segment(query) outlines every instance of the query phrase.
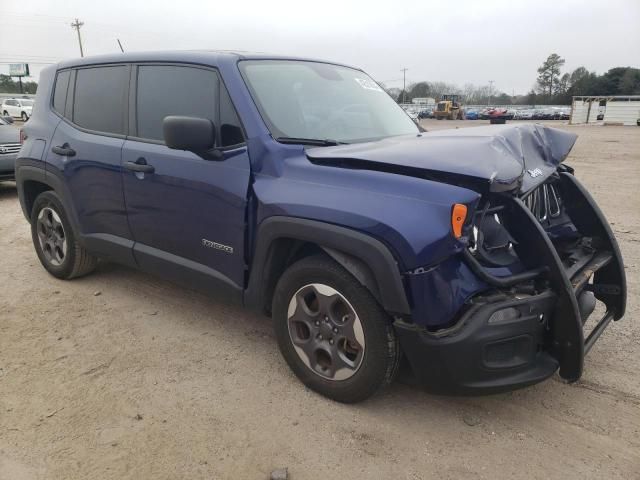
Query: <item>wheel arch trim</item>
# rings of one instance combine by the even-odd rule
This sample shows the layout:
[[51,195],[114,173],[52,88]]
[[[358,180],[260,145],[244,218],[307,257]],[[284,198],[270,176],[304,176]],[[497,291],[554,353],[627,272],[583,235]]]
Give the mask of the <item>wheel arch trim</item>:
[[24,187],[25,182],[34,181],[43,184],[47,186],[58,195],[73,226],[76,230],[79,224],[75,209],[69,200],[68,190],[60,178],[45,171],[44,164],[41,160],[30,159],[26,158],[19,158],[16,162],[15,176],[20,204],[25,217],[29,222],[31,221],[30,210],[25,194]]
[[295,217],[273,216],[262,221],[257,230],[256,247],[252,259],[248,284],[244,294],[244,304],[261,311],[265,304],[267,291],[265,287],[270,272],[268,267],[271,263],[273,252],[272,246],[280,239],[288,239],[307,242],[318,246],[339,263],[367,288],[388,313],[409,315],[411,311],[398,265],[390,250],[380,241],[370,236],[345,227],[319,221]]

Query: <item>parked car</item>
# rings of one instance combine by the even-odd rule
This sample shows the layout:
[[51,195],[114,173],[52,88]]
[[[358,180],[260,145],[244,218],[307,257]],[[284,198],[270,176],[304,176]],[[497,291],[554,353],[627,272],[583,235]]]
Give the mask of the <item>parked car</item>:
[[507,120],[513,119],[513,114],[506,109],[500,108],[492,108],[487,110],[486,114],[491,124],[505,124]]
[[[421,384],[434,391],[461,394],[497,392],[538,383],[557,372],[567,381],[577,381],[583,372],[584,357],[611,319],[622,318],[626,303],[625,273],[620,251],[606,218],[564,161],[576,139],[576,134],[539,125],[495,126],[423,132],[379,86],[361,70],[337,64],[288,57],[204,52],[129,53],[68,61],[42,69],[33,117],[23,128],[25,141],[16,164],[18,194],[39,261],[50,274],[63,280],[90,274],[101,257],[173,279],[271,315],[280,352],[295,374],[308,387],[341,403],[366,399],[391,382],[403,356]],[[585,341],[583,325],[599,300],[607,312]],[[361,112],[368,112],[372,120],[362,126]]]
[[514,114],[514,119],[519,120],[531,120],[533,117],[533,111],[529,109],[519,109],[521,110],[516,110]]
[[21,146],[19,129],[11,124],[12,122],[0,116],[0,181],[6,180],[10,180],[14,179],[15,162]]
[[33,104],[33,100],[29,99],[22,99],[12,98],[10,99],[5,99],[0,107],[4,116],[10,116],[14,118],[21,118],[24,123],[31,117]]
[[432,109],[424,109],[419,112],[418,117],[420,119],[427,119],[434,118],[433,111]]
[[532,115],[532,119],[535,120],[540,120],[544,119],[544,111],[541,109],[534,109]]
[[465,112],[465,119],[468,120],[478,120],[479,118],[479,113],[475,110],[469,110]]

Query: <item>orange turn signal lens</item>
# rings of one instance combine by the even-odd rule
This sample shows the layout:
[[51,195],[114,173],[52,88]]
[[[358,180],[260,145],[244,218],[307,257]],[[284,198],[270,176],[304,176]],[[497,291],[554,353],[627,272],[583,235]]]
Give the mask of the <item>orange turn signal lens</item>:
[[462,204],[454,204],[452,210],[451,222],[452,226],[453,233],[456,239],[462,237],[462,230],[464,223],[466,219],[467,211],[466,205]]

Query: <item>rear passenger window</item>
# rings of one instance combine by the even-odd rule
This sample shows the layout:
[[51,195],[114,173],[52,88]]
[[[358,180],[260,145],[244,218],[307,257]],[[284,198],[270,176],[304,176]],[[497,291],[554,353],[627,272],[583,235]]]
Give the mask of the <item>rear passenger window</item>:
[[142,66],[138,67],[137,84],[136,119],[137,137],[163,141],[162,123],[164,118],[171,115],[180,115],[206,118],[216,122],[217,105],[218,77],[214,71],[198,68],[175,66],[161,66]]
[[53,108],[60,114],[64,115],[66,100],[68,85],[71,72],[70,70],[66,70],[58,73],[56,78],[53,99]]
[[81,127],[97,131],[116,134],[124,134],[124,120],[125,116],[124,107],[126,100],[125,96],[128,82],[128,68],[124,66],[109,66],[105,67],[84,68],[77,70],[75,86],[73,116],[73,122]]

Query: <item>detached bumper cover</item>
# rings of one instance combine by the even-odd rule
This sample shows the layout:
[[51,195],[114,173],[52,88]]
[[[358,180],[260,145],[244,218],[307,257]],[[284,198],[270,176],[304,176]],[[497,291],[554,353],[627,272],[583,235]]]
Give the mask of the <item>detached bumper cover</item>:
[[461,394],[494,393],[530,385],[546,379],[558,369],[559,363],[548,353],[542,350],[545,340],[545,325],[555,306],[557,298],[553,292],[549,291],[542,294],[516,299],[484,300],[471,305],[454,328],[436,335],[412,324],[395,322],[395,329],[404,352],[415,374],[422,385],[434,393]]

